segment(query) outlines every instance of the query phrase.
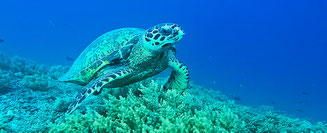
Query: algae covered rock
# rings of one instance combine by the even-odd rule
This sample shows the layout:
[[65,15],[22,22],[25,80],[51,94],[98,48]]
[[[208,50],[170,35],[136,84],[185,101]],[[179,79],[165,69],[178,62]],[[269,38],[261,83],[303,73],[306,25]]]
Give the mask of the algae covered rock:
[[32,89],[32,90],[45,91],[49,90],[48,85],[48,79],[47,81],[46,76],[42,75],[43,76],[37,75],[28,75],[23,78],[22,83],[25,87]]
[[70,103],[70,99],[66,98],[67,99],[63,98],[57,98],[54,103],[54,107],[55,111],[60,112],[66,112]]
[[65,74],[69,69],[69,67],[67,66],[58,65],[50,67],[49,72],[48,70],[48,75],[53,79],[57,80],[57,79]]
[[7,92],[11,90],[23,88],[28,88],[33,90],[46,91],[50,89],[49,82],[51,82],[56,79],[60,76],[64,74],[68,69],[69,68],[64,66],[58,65],[60,66],[54,66],[50,67],[46,65],[41,64],[37,64],[31,61],[16,56],[14,57],[10,57],[0,54],[0,82],[1,86],[0,87],[1,91],[0,92]]

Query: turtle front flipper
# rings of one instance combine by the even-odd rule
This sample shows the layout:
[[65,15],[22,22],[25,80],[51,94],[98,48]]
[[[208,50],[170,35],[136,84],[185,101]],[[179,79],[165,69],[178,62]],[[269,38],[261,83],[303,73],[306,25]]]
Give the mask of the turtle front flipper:
[[93,80],[87,85],[83,87],[81,93],[80,93],[75,97],[75,101],[71,104],[70,105],[66,113],[69,114],[73,112],[83,100],[84,100],[90,95],[96,92],[99,93],[104,86],[115,80],[120,79],[130,74],[133,71],[130,69],[123,69],[125,70],[120,70],[113,73],[105,74]]
[[176,59],[173,51],[171,51],[169,57],[169,59],[168,66],[173,69],[169,78],[167,82],[164,86],[164,89],[174,89],[178,91],[178,92],[182,94],[187,88],[189,83],[189,72],[187,67],[182,63]]

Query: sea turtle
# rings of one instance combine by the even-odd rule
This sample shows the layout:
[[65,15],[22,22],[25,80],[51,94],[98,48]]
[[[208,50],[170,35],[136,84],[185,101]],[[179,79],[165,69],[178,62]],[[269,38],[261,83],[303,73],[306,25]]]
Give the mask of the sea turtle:
[[152,27],[147,30],[136,28],[123,28],[111,31],[104,34],[92,42],[79,56],[75,61],[70,69],[64,76],[59,78],[60,81],[70,82],[84,86],[81,91],[76,97],[73,103],[69,107],[67,113],[73,112],[79,104],[91,94],[99,94],[103,88],[111,88],[124,86],[146,79],[155,75],[170,67],[172,70],[170,77],[164,87],[164,89],[175,89],[181,94],[188,87],[189,75],[187,67],[175,58],[175,50],[174,45],[181,39],[184,34],[183,30],[177,24],[169,23],[163,23]]

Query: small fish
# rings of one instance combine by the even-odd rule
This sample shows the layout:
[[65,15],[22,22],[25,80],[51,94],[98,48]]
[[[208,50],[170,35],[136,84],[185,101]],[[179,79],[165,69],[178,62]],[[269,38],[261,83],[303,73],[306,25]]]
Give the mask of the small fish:
[[0,43],[2,43],[6,40],[1,39],[0,38]]
[[305,95],[309,95],[311,93],[304,91],[300,94]]
[[297,112],[304,113],[304,110],[300,109],[296,109]]
[[72,57],[66,56],[66,60],[70,61],[74,61],[76,60]]
[[232,99],[236,101],[240,101],[241,100],[240,96],[231,96]]
[[208,61],[212,61],[213,57],[214,56],[209,56],[208,59]]
[[52,20],[48,19],[49,24],[54,28],[56,27],[56,26]]
[[214,79],[214,81],[209,82],[212,84],[216,84],[217,83]]

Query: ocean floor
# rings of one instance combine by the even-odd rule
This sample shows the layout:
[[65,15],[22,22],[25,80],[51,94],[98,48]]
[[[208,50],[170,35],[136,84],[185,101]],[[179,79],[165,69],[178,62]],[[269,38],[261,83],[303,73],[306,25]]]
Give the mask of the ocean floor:
[[7,57],[0,54],[0,132],[286,132],[327,132],[327,124],[320,122],[313,123],[305,120],[288,116],[287,114],[281,113],[268,106],[256,107],[250,107],[241,105],[218,91],[209,90],[191,83],[190,87],[183,95],[179,95],[173,90],[165,91],[161,89],[167,78],[154,77],[125,87],[119,88],[104,89],[102,93],[96,96],[92,95],[71,115],[64,115],[70,102],[78,92],[81,86],[68,83],[58,82],[57,78],[64,74],[69,68],[69,66],[51,66],[36,64],[31,61],[17,57]]

